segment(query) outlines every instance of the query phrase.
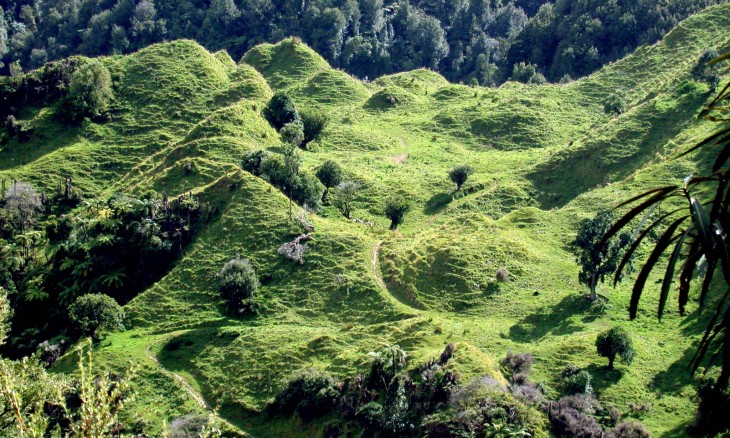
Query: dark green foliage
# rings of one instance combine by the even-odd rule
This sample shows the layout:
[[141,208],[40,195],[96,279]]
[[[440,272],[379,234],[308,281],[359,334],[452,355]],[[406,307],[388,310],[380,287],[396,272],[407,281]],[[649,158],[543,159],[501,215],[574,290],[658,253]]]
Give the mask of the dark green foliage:
[[318,138],[329,122],[329,118],[325,113],[312,110],[303,110],[299,113],[303,127],[303,135],[304,133],[303,146],[305,146]]
[[269,159],[271,155],[268,151],[264,150],[255,150],[257,151],[252,151],[245,154],[242,159],[241,166],[245,171],[249,172],[255,176],[261,176],[264,170],[264,163]]
[[547,81],[543,75],[539,71],[536,65],[522,62],[514,65],[512,73],[511,80],[528,84],[538,84],[538,85],[547,83]]
[[289,380],[282,392],[278,393],[271,407],[274,412],[289,415],[295,412],[305,421],[321,416],[329,412],[336,404],[341,394],[341,382],[327,373],[315,369],[309,368]]
[[624,233],[615,238],[604,242],[602,238],[611,226],[613,218],[612,211],[602,211],[597,214],[595,218],[583,220],[575,239],[572,244],[577,261],[581,269],[579,276],[579,282],[590,287],[590,300],[595,301],[597,297],[596,288],[599,282],[603,283],[606,276],[616,272],[619,266],[619,261],[625,252],[625,248],[632,242],[630,233]]
[[710,92],[715,92],[720,80],[720,72],[718,66],[710,62],[719,56],[719,53],[714,50],[707,50],[700,57],[692,71],[692,75],[696,80],[706,82],[710,87]]
[[730,412],[730,389],[726,388],[720,390],[716,389],[716,381],[712,378],[703,378],[698,389],[699,402],[695,422],[691,429],[694,435],[699,436],[722,436],[730,430],[730,423],[728,420],[728,412]]
[[[390,3],[379,0],[335,3],[319,0],[304,3],[292,1],[237,3],[231,0],[217,0],[210,2],[155,2],[151,0],[111,2],[77,0],[71,8],[62,0],[48,0],[41,3],[18,0],[0,16],[0,67],[3,71],[38,68],[43,62],[79,54],[93,56],[134,51],[155,42],[192,37],[211,50],[226,49],[235,59],[259,42],[275,42],[288,35],[301,37],[333,65],[360,77],[374,78],[392,72],[424,67],[440,71],[454,83],[476,78],[485,86],[497,86],[512,73],[513,65],[522,62],[533,65],[554,82],[567,73],[576,78],[588,74],[607,62],[617,59],[640,45],[655,42],[684,18],[720,0],[606,3],[601,0],[580,1],[512,0],[495,3],[475,2],[436,2],[428,0],[415,0],[394,9]],[[542,80],[538,72],[532,81]]]
[[569,365],[564,368],[562,375],[563,383],[563,391],[565,395],[584,394],[591,394],[593,390],[591,384],[592,377],[590,373],[575,366]]
[[315,175],[304,173],[297,178],[292,191],[292,199],[301,205],[315,210],[321,207],[321,203],[325,189],[325,188]]
[[283,128],[286,124],[300,122],[299,115],[293,101],[288,94],[281,92],[276,92],[263,110],[263,115],[271,124],[275,129],[279,130]]
[[609,359],[608,369],[613,369],[615,360],[617,356],[623,364],[631,364],[636,354],[634,349],[632,341],[628,333],[622,327],[614,327],[598,335],[595,343],[598,354]]
[[292,123],[287,123],[281,128],[280,133],[283,141],[287,143],[297,147],[301,146],[304,139],[304,133],[302,127],[301,122],[290,122]]
[[249,260],[236,257],[227,262],[217,275],[220,292],[226,303],[226,307],[229,314],[238,315],[255,310],[256,291],[258,290],[259,284],[258,278]]
[[467,180],[469,176],[473,173],[473,168],[468,165],[462,165],[454,167],[449,173],[450,180],[456,184],[456,191],[458,191]]
[[323,202],[327,202],[328,199],[329,189],[337,186],[342,183],[342,170],[338,163],[329,159],[321,165],[317,171],[316,175],[319,180],[325,187],[324,193],[322,199]]
[[61,101],[60,106],[63,116],[75,121],[79,121],[86,117],[93,118],[100,117],[108,111],[113,98],[112,83],[110,74],[107,68],[98,60],[92,60],[75,70],[71,76],[68,93],[66,97]]
[[410,202],[402,195],[397,195],[388,199],[384,209],[384,213],[387,218],[391,220],[390,230],[395,230],[399,224],[403,222],[405,214],[410,210],[411,206]]
[[617,115],[623,114],[627,109],[627,105],[623,96],[622,93],[617,92],[611,94],[604,103],[604,112],[608,114]]
[[108,331],[123,330],[124,311],[115,300],[107,295],[101,294],[88,294],[80,297],[69,307],[68,314],[71,324],[84,336],[89,336],[95,339],[99,339],[101,331]]

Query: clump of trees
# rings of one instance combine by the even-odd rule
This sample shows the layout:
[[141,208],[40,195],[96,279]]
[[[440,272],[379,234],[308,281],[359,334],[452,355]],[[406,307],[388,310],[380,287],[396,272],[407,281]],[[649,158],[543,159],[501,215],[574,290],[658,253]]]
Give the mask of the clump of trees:
[[88,294],[80,297],[69,307],[69,319],[72,325],[84,336],[90,337],[96,340],[100,339],[102,331],[111,331],[124,330],[124,311],[114,299],[107,295],[101,294]]
[[290,219],[293,219],[293,201],[314,210],[320,208],[325,188],[316,176],[300,171],[301,158],[295,145],[289,144],[284,146],[283,154],[275,154],[262,150],[250,152],[244,155],[241,164],[243,169],[264,179],[281,190],[289,198],[289,211]]
[[256,311],[256,293],[260,285],[258,278],[253,267],[248,259],[243,259],[238,256],[225,263],[221,270],[217,274],[221,296],[225,300],[227,312],[232,315],[239,315]]
[[628,333],[622,327],[614,327],[598,335],[595,343],[598,354],[609,359],[608,368],[613,370],[615,359],[618,357],[621,362],[630,365],[634,360],[636,353],[633,347],[633,343]]
[[391,221],[390,230],[396,230],[399,224],[403,222],[405,215],[412,208],[410,203],[403,195],[397,195],[387,199],[384,210],[385,216]]
[[321,112],[313,110],[299,111],[290,96],[284,92],[277,92],[270,100],[263,110],[263,115],[269,122],[280,134],[284,142],[295,146],[304,148],[319,137],[326,126],[329,120],[328,116]]
[[110,72],[99,60],[91,60],[72,72],[68,93],[59,104],[63,116],[74,121],[79,121],[85,118],[98,118],[105,115],[109,110],[114,97]]

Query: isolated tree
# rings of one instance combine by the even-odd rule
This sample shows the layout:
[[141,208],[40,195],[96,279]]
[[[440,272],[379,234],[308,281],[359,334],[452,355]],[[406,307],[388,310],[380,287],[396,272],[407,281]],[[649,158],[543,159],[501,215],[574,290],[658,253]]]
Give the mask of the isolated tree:
[[13,183],[6,191],[5,196],[5,208],[10,218],[15,221],[21,233],[32,223],[33,218],[42,208],[41,198],[32,186],[27,183],[18,181]]
[[615,358],[618,357],[622,363],[631,364],[636,354],[629,334],[622,327],[614,327],[598,335],[595,344],[599,355],[609,358],[608,368],[613,370]]
[[352,181],[344,181],[335,188],[334,195],[334,204],[347,219],[350,219],[354,208],[353,204],[358,191],[362,187],[360,183]]
[[592,219],[586,219],[581,222],[579,230],[572,244],[576,259],[581,269],[579,276],[579,282],[589,287],[590,293],[589,297],[592,301],[597,299],[596,289],[599,282],[603,283],[606,276],[616,272],[626,247],[630,244],[632,239],[630,233],[624,233],[603,243],[602,238],[612,225],[613,213],[609,210],[600,212]]
[[325,187],[322,199],[324,203],[328,202],[329,189],[337,186],[342,182],[342,170],[338,163],[329,159],[321,165],[316,174],[317,177]]
[[73,73],[70,81],[68,94],[64,100],[63,104],[66,112],[71,119],[77,121],[87,117],[97,117],[102,115],[108,111],[114,96],[113,94],[111,76],[108,69],[98,60],[92,60],[82,66]]
[[258,290],[259,282],[255,272],[249,260],[240,258],[238,256],[226,262],[217,276],[219,283],[219,290],[226,303],[227,311],[231,314],[240,314],[251,310],[254,303],[256,291]]
[[301,158],[299,155],[297,147],[291,144],[284,146],[283,156],[284,156],[281,178],[289,198],[289,219],[291,220],[293,216],[292,208],[293,190],[298,181],[300,172]]
[[276,92],[263,110],[263,115],[271,124],[275,129],[279,130],[284,127],[287,123],[298,122],[300,119],[299,115],[292,99],[285,92]]
[[73,326],[85,336],[89,336],[98,341],[101,331],[123,330],[124,311],[121,307],[114,299],[107,295],[101,294],[89,294],[79,297],[69,308],[69,318]]
[[473,173],[473,169],[468,165],[460,165],[455,167],[450,171],[448,175],[451,181],[455,183],[457,192],[467,180],[469,176]]
[[402,222],[406,213],[410,210],[411,206],[407,199],[401,195],[397,195],[387,199],[384,211],[387,218],[391,220],[390,230],[396,230],[398,225]]
[[325,113],[311,110],[307,110],[299,113],[303,127],[304,138],[303,143],[304,146],[318,138],[329,122],[329,118]]

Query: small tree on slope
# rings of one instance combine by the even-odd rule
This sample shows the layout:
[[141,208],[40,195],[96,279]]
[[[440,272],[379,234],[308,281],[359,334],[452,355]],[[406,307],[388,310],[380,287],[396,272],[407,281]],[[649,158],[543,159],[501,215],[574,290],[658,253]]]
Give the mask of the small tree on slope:
[[594,301],[597,297],[596,288],[599,282],[603,282],[606,275],[610,275],[616,271],[625,249],[632,241],[630,233],[623,233],[602,244],[601,239],[611,226],[613,216],[611,211],[602,211],[593,219],[586,219],[581,222],[579,230],[572,244],[577,261],[581,269],[579,276],[579,282],[590,287],[590,300]]
[[596,340],[596,345],[597,351],[600,355],[609,358],[608,368],[613,369],[615,360],[617,356],[624,364],[631,364],[635,356],[635,351],[633,347],[632,341],[627,332],[623,329],[619,327],[615,327],[599,334]]

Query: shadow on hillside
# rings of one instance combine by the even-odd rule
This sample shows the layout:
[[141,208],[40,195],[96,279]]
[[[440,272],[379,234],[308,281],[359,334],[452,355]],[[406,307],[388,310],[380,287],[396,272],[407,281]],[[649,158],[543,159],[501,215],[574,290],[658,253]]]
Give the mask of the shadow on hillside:
[[622,370],[616,368],[612,370],[608,369],[607,364],[607,359],[605,359],[606,364],[596,365],[598,364],[591,364],[584,369],[589,372],[593,378],[591,384],[595,392],[599,395],[604,391],[621,380],[624,374]]
[[549,334],[561,336],[574,333],[581,330],[584,327],[571,318],[574,315],[584,314],[588,308],[590,304],[581,294],[572,294],[565,297],[547,313],[543,312],[535,313],[527,316],[510,328],[510,339],[519,342],[530,342],[539,340]]
[[684,387],[691,382],[690,371],[691,373],[690,363],[696,351],[696,347],[690,347],[684,351],[683,356],[673,363],[664,371],[657,373],[652,380],[652,385],[658,391],[664,394],[676,394],[681,393]]
[[548,160],[537,165],[527,177],[532,183],[536,191],[535,198],[544,210],[563,207],[577,196],[594,188],[608,183],[622,180],[631,175],[652,159],[656,151],[686,128],[686,123],[694,123],[696,115],[708,96],[700,93],[674,97],[676,105],[662,109],[653,104],[640,106],[606,124],[606,128],[594,130],[554,155]]
[[[223,326],[219,327],[209,327],[192,330],[168,340],[163,346],[160,352],[157,356],[157,360],[165,369],[175,372],[186,372],[197,379],[198,377],[194,361],[200,356],[204,349],[212,344],[218,347],[225,347],[236,339],[240,334],[238,331],[230,330]],[[209,388],[200,380],[198,382],[203,390],[204,395],[206,399],[210,398]]]
[[426,203],[424,207],[424,213],[428,215],[432,215],[441,212],[445,208],[452,202],[453,198],[450,193],[440,193],[431,197]]

